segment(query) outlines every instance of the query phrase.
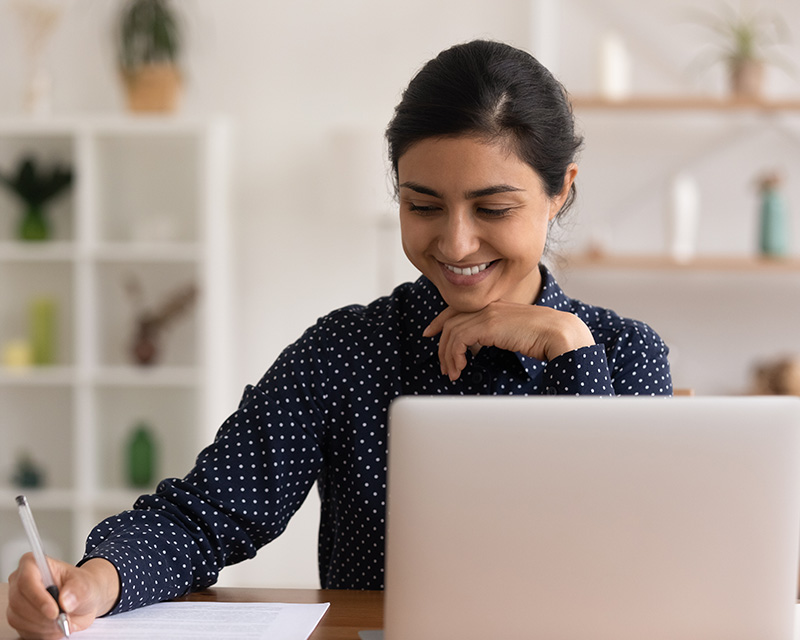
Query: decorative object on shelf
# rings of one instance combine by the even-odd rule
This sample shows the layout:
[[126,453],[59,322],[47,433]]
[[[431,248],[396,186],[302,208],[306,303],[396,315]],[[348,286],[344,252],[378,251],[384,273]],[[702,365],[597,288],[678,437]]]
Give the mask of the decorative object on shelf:
[[623,100],[630,97],[631,91],[631,59],[625,42],[617,33],[608,31],[601,37],[599,61],[600,65],[600,88],[599,93],[605,98],[612,101]]
[[24,203],[25,207],[18,228],[18,238],[27,241],[38,241],[50,239],[50,227],[45,208],[48,203],[67,189],[72,183],[73,175],[71,170],[57,162],[48,170],[44,169],[33,157],[27,156],[20,161],[15,175],[0,173],[0,184],[4,185]]
[[734,99],[747,100],[757,100],[763,97],[764,72],[766,64],[774,64],[791,70],[794,66],[785,58],[778,55],[774,50],[777,45],[789,43],[790,37],[788,26],[780,15],[768,14],[756,9],[749,11],[743,9],[739,12],[732,6],[725,4],[720,15],[697,10],[695,14],[699,23],[709,28],[717,36],[717,42],[713,45],[714,51],[710,52],[711,60],[724,62],[727,66],[730,93]]
[[789,244],[788,219],[784,200],[780,189],[781,183],[781,177],[776,173],[771,173],[763,176],[759,181],[760,205],[759,248],[762,256],[778,258],[787,256],[789,252]]
[[669,255],[678,262],[684,263],[689,261],[696,255],[700,202],[699,188],[696,181],[691,175],[681,172],[674,176],[671,182],[669,204],[668,221]]
[[20,488],[39,488],[45,485],[45,475],[43,469],[32,458],[27,452],[22,452],[18,457],[15,465],[13,475],[11,479],[14,486]]
[[182,86],[182,76],[178,61],[182,44],[181,26],[169,0],[129,0],[123,8],[118,25],[118,51],[121,74],[127,93],[128,106],[134,112],[172,112],[177,106]]
[[42,296],[33,299],[30,303],[30,342],[33,363],[40,366],[53,365],[56,361],[56,343],[57,309],[55,300],[49,297]]
[[755,395],[795,395],[800,396],[800,356],[783,356],[756,364],[753,371],[753,385],[751,393]]
[[23,28],[29,62],[29,76],[24,103],[26,112],[37,116],[48,115],[51,111],[51,77],[43,63],[43,56],[49,40],[59,22],[64,10],[63,2],[39,0],[15,0],[12,5],[19,15]]
[[126,290],[137,308],[134,333],[131,345],[131,353],[135,363],[142,365],[151,365],[157,363],[160,355],[162,332],[174,321],[189,310],[197,298],[197,287],[192,284],[183,287],[170,296],[156,309],[148,308],[144,305],[142,287],[138,279],[133,276],[129,276],[125,283]]
[[139,421],[134,427],[130,435],[127,445],[127,481],[130,486],[137,488],[149,488],[156,475],[155,471],[156,461],[156,444],[150,427],[146,421]]
[[3,349],[3,356],[2,363],[5,368],[10,369],[28,369],[33,363],[33,357],[31,345],[29,341],[21,339],[15,339],[4,344]]

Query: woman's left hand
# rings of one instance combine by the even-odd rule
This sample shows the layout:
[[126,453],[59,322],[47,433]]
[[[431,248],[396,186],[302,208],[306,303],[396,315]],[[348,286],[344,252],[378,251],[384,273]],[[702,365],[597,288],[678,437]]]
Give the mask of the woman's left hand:
[[439,358],[442,372],[452,380],[458,379],[467,362],[465,353],[469,348],[476,350],[482,346],[492,346],[526,355],[541,360],[548,361],[566,352],[595,344],[592,334],[584,322],[573,314],[535,305],[513,303],[500,300],[491,303],[477,312],[458,312],[449,307],[439,314],[423,332],[423,336],[428,337],[441,333],[439,345]]

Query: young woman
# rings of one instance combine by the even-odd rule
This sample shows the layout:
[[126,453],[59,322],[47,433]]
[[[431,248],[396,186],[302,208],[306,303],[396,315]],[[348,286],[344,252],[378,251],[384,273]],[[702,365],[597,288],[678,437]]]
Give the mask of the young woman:
[[[54,574],[73,629],[84,629],[99,615],[131,609],[212,585],[222,567],[253,557],[258,549],[280,534],[316,480],[322,504],[319,544],[320,577],[323,588],[379,589],[383,587],[387,435],[386,415],[391,400],[403,394],[671,394],[667,347],[647,325],[567,297],[540,261],[550,224],[567,210],[574,196],[575,156],[580,146],[565,91],[549,72],[527,53],[500,43],[475,41],[448,49],[424,66],[406,90],[386,133],[396,186],[404,251],[423,276],[366,306],[351,306],[330,313],[289,346],[255,386],[248,386],[240,404],[185,478],[162,481],[155,494],[139,498],[134,509],[104,521],[89,536],[86,555],[78,567],[54,562]],[[34,563],[26,555],[10,580],[8,621],[25,637],[55,637],[56,605],[43,588]]]

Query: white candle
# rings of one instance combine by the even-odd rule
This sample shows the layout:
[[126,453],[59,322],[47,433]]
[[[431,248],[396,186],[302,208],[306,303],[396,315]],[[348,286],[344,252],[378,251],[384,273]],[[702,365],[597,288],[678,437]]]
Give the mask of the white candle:
[[600,44],[600,92],[602,96],[610,100],[620,100],[630,96],[631,80],[631,61],[624,41],[615,32],[607,32],[602,36]]
[[691,259],[696,253],[698,223],[700,204],[700,197],[697,182],[692,176],[684,173],[679,173],[672,179],[669,209],[669,252],[676,261],[685,262]]

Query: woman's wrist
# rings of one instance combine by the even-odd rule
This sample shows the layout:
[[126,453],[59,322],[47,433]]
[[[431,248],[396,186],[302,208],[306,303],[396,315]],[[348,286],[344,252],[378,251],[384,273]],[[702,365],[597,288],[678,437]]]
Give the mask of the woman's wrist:
[[594,338],[586,324],[574,314],[563,312],[562,321],[553,325],[551,335],[547,345],[546,358],[549,361],[565,353],[596,344]]
[[118,601],[120,593],[120,582],[119,575],[115,566],[108,560],[101,558],[92,558],[81,565],[81,569],[89,573],[94,582],[95,594],[97,599],[96,608],[96,613],[97,617],[103,616],[113,609]]

